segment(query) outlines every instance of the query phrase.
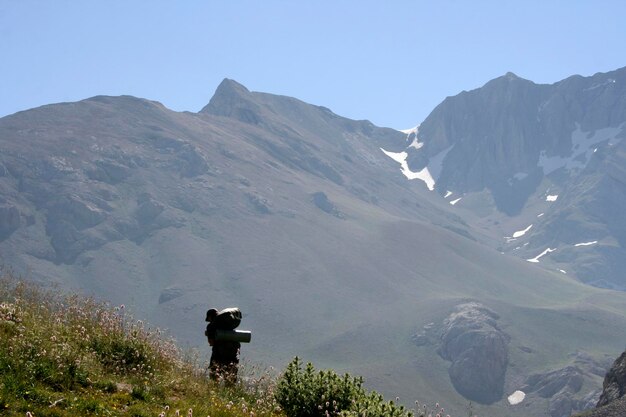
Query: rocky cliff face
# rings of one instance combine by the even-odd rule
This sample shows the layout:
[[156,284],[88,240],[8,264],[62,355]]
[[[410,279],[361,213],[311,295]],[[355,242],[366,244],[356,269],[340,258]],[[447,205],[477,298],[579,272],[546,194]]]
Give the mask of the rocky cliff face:
[[[575,76],[553,85],[538,85],[510,73],[489,82],[481,88],[447,98],[420,124],[417,139],[423,146],[409,149],[409,165],[415,171],[424,168],[433,157],[445,150],[446,154],[436,187],[442,194],[449,190],[460,193],[490,189],[500,211],[510,214],[519,213],[533,188],[538,186],[542,177],[551,173],[572,157],[581,157],[579,163],[586,164],[589,158],[580,156],[581,145],[572,140],[572,133],[578,129],[582,132],[594,132],[606,128],[617,128],[626,122],[626,68],[613,72],[586,78]],[[516,195],[515,199],[507,198]]]
[[579,417],[621,417],[626,416],[626,352],[624,352],[613,364],[606,374],[603,384],[603,389],[595,409],[589,411],[576,416]]
[[602,407],[623,397],[626,393],[626,352],[624,352],[615,362],[607,374],[603,383],[603,390],[597,405],[597,407]]
[[618,70],[589,77],[573,76],[555,84],[539,85],[510,73],[489,82],[482,87],[447,98],[423,121],[405,147],[408,177],[421,179],[436,193],[462,211],[467,210],[479,218],[480,227],[499,235],[498,249],[573,276],[584,282],[601,287],[626,290],[626,279],[622,273],[626,265],[626,220],[621,214],[626,204],[626,67]]

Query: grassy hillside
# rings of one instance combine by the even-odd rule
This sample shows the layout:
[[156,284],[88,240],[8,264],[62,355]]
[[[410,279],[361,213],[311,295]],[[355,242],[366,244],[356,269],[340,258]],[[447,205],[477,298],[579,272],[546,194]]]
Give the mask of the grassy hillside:
[[114,307],[75,295],[66,296],[56,292],[44,291],[33,285],[17,281],[9,274],[4,274],[0,280],[0,415],[23,416],[28,412],[35,416],[171,416],[180,415],[243,416],[282,416],[273,394],[274,379],[266,373],[242,371],[244,383],[228,389],[209,382],[205,374],[206,365],[199,362],[193,354],[183,352],[157,329],[151,329],[126,314],[123,306]]
[[305,366],[297,356],[280,376],[248,366],[242,366],[238,383],[233,387],[209,381],[205,372],[207,365],[200,362],[194,352],[183,352],[159,330],[146,327],[141,320],[135,320],[125,312],[125,306],[116,307],[74,294],[70,295],[44,290],[34,284],[15,279],[9,272],[0,275],[0,415],[37,417],[48,416],[156,416],[161,417],[187,415],[222,417],[327,417],[331,415],[383,417],[421,417],[445,412],[439,404],[434,407],[416,403],[414,411],[363,388],[363,378],[347,375],[339,376],[333,370],[316,371],[310,363]]

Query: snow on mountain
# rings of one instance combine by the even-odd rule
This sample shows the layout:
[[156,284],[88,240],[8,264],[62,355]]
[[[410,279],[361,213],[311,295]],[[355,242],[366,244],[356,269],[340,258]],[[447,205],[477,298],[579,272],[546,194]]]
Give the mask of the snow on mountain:
[[540,258],[552,252],[556,251],[556,249],[548,248],[541,252],[540,254],[533,258],[527,259],[528,262],[534,263],[538,263]]
[[517,238],[521,237],[527,233],[533,226],[532,224],[525,229],[518,231],[514,232],[512,236],[515,238]]
[[591,242],[586,242],[580,243],[573,245],[576,247],[587,246],[594,245],[598,243],[598,241],[589,241]]
[[380,148],[383,153],[401,165],[401,171],[406,178],[410,180],[417,179],[423,181],[429,190],[433,191],[435,188],[436,181],[440,174],[442,169],[442,164],[445,157],[452,147],[450,147],[431,158],[431,159],[427,166],[416,172],[413,171],[409,168],[407,160],[408,154],[407,152],[391,152],[384,149]]
[[582,131],[580,124],[576,122],[576,129],[571,135],[572,148],[570,156],[547,156],[547,150],[541,150],[538,166],[543,169],[544,175],[548,175],[562,167],[568,170],[579,169],[583,169],[588,163],[593,153],[597,151],[596,145],[606,141],[610,147],[622,140],[618,136],[623,132],[624,123],[615,128],[610,127],[599,129],[595,131]]

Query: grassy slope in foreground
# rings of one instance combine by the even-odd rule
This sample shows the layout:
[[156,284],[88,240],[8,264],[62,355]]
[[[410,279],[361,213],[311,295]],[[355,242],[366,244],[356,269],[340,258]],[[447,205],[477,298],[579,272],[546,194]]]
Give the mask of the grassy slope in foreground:
[[282,415],[273,396],[273,379],[267,374],[246,378],[246,382],[231,389],[220,388],[207,380],[203,366],[191,355],[184,355],[171,340],[164,338],[159,331],[146,328],[141,321],[135,321],[126,315],[123,308],[114,308],[94,300],[73,295],[63,296],[54,292],[46,292],[32,285],[18,282],[9,273],[0,278],[0,414],[4,416],[23,416],[30,412],[34,417],[91,415],[112,416],[165,416],[184,415],[266,417]]

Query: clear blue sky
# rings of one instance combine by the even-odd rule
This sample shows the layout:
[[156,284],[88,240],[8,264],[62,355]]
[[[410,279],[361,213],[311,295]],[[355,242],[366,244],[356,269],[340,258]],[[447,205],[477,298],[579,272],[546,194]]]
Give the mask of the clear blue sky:
[[216,87],[224,77],[235,79],[252,90],[286,95],[327,107],[345,117],[371,120],[374,124],[402,129],[418,124],[447,96],[477,87],[509,71],[538,83],[552,83],[573,74],[590,75],[626,66],[626,0],[510,1],[502,0],[426,1],[296,1],[257,0],[253,1],[63,0],[0,0],[0,116],[45,104],[84,99],[98,94],[115,95],[127,94],[159,101],[173,110],[199,111],[210,99]]

